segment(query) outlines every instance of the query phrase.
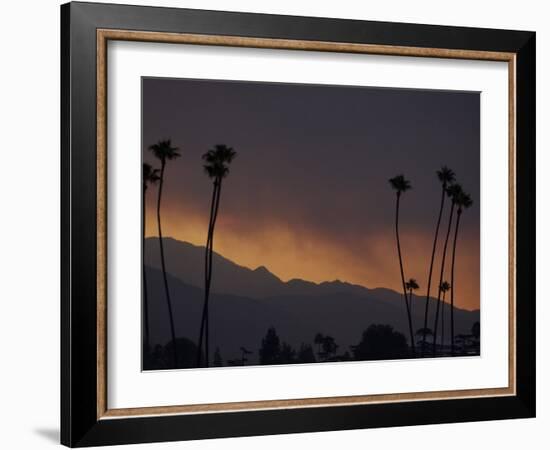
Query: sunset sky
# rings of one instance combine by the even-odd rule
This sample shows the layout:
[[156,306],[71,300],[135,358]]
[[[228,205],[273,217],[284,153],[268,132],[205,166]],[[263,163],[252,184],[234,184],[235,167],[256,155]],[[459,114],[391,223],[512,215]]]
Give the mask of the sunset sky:
[[[163,235],[205,246],[212,184],[203,171],[201,155],[215,144],[225,144],[234,148],[238,153],[224,182],[213,250],[235,262],[253,269],[262,265],[282,279],[300,278],[317,282],[339,279],[372,288],[387,287],[400,291],[401,286],[394,231],[395,195],[387,180],[402,172],[414,187],[401,197],[400,230],[406,278],[416,278],[424,295],[441,192],[435,172],[443,165],[450,166],[475,203],[461,218],[455,275],[457,279],[455,298],[458,307],[479,309],[480,238],[479,233],[480,166],[479,161],[480,121],[479,93],[217,81],[157,79],[143,78],[143,160],[159,167],[146,147],[162,139],[171,138],[174,145],[180,148],[182,156],[167,165],[162,209]],[[147,236],[157,236],[155,212],[156,191],[149,189],[147,201]],[[434,270],[431,295],[436,296],[439,270]],[[448,212],[446,208],[439,237],[446,231]]]

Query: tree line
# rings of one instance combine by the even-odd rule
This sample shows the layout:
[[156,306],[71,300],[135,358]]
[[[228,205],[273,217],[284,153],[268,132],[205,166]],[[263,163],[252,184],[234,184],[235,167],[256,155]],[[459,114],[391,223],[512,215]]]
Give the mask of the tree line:
[[[359,342],[343,352],[337,352],[340,347],[332,336],[318,333],[313,337],[313,343],[302,343],[296,348],[280,338],[274,327],[269,327],[257,350],[258,364],[263,365],[290,364],[348,361],[392,359],[405,358],[410,356],[407,341],[404,335],[394,330],[391,325],[372,324],[362,334]],[[160,369],[173,367],[171,363],[172,344],[170,340],[164,347],[159,345],[150,353],[146,362],[146,369]],[[178,338],[177,342],[178,348],[183,357],[179,361],[178,368],[187,368],[196,367],[194,357],[199,348],[190,340],[185,338]],[[249,362],[249,358],[253,351],[240,347],[240,358],[224,360],[219,347],[214,352],[212,367],[233,366],[245,366]]]
[[[338,344],[333,336],[316,333],[311,343],[302,342],[297,348],[293,346],[279,337],[275,327],[269,327],[256,350],[249,350],[242,346],[237,350],[233,350],[233,354],[239,353],[238,357],[230,359],[224,359],[220,348],[216,346],[211,367],[246,366],[250,364],[251,355],[256,354],[258,358],[252,364],[267,365],[317,363],[352,361],[390,360],[412,358],[411,349],[404,334],[394,330],[392,326],[387,324],[371,324],[362,332],[358,344],[348,346],[346,350]],[[174,368],[196,368],[196,355],[198,348],[192,340],[182,337],[176,340],[179,356],[178,365],[174,366],[172,360],[173,345],[170,340],[165,346],[158,345],[150,352],[145,354],[144,363],[145,370],[156,370]],[[478,355],[480,348],[480,327],[478,321],[472,325],[470,334],[460,334],[456,336],[459,355]]]
[[[445,294],[450,290],[450,328],[451,356],[456,354],[455,341],[454,317],[455,301],[455,267],[457,248],[458,232],[462,213],[471,206],[473,202],[470,195],[465,192],[460,184],[456,182],[455,172],[444,165],[436,174],[441,186],[441,194],[434,235],[428,274],[423,326],[415,332],[412,316],[412,293],[420,288],[415,278],[411,278],[406,282],[404,263],[401,248],[399,228],[399,216],[401,195],[412,188],[410,181],[400,174],[388,180],[396,195],[395,220],[395,230],[396,242],[404,301],[408,322],[410,345],[413,356],[417,356],[415,340],[415,335],[421,335],[420,357],[425,357],[427,350],[427,337],[432,336],[432,355],[435,356],[437,352],[437,339],[440,311],[441,309],[441,348],[444,348],[444,314],[440,304],[445,301]],[[436,309],[433,328],[429,327],[428,318],[431,287],[435,256],[437,251],[439,233],[447,197],[450,201],[449,214],[446,232],[441,251],[442,255],[438,280]],[[454,224],[454,235],[452,245],[452,250],[450,276],[450,283],[444,279],[449,241],[453,224]],[[453,217],[456,210],[456,219]]]

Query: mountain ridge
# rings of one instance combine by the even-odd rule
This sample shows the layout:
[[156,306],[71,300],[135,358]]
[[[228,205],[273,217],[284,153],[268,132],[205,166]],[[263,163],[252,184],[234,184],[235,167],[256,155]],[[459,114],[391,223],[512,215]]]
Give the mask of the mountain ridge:
[[[254,269],[241,265],[214,251],[213,258],[213,268],[214,274],[211,288],[211,292],[255,298],[265,298],[286,295],[315,295],[343,293],[353,293],[362,297],[374,297],[387,301],[398,302],[399,306],[403,306],[403,300],[402,293],[386,287],[377,287],[371,288],[337,279],[330,281],[315,282],[298,278],[293,278],[285,282],[272,272],[263,264]],[[202,289],[204,284],[204,259],[205,247],[197,245],[170,237],[163,237],[167,271],[187,284]],[[157,237],[150,237],[145,240],[145,263],[156,270],[161,268]],[[425,296],[413,294],[413,307],[425,309]],[[434,297],[430,297],[430,307],[438,300]],[[479,314],[479,310],[463,310]]]
[[[215,274],[210,291],[214,292],[261,298],[276,295],[319,295],[323,290],[331,293],[344,292],[349,293],[353,292],[359,295],[367,295],[375,293],[380,297],[392,297],[396,294],[401,295],[400,293],[388,288],[380,287],[371,288],[338,279],[316,282],[299,278],[293,278],[285,282],[264,265],[260,265],[254,269],[241,265],[214,251],[213,256],[213,270]],[[202,289],[204,281],[203,268],[205,247],[178,240],[171,237],[163,237],[167,271],[189,284]],[[145,242],[145,256],[146,264],[157,269],[161,268],[157,237],[148,237]]]

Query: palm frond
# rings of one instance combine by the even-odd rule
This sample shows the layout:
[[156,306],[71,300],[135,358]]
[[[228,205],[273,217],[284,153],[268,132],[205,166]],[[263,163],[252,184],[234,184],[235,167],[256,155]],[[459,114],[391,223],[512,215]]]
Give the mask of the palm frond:
[[443,166],[441,169],[436,172],[438,178],[443,185],[448,185],[454,182],[455,180],[455,172],[446,166]]
[[234,149],[223,144],[214,145],[214,148],[209,150],[201,156],[205,163],[203,166],[206,174],[211,178],[221,179],[226,177],[229,173],[229,169],[228,165],[231,164],[237,153]]
[[461,192],[461,194],[458,199],[458,203],[460,208],[463,209],[467,209],[472,206],[473,202],[473,201],[470,195],[464,192]]
[[410,278],[406,284],[406,288],[409,290],[415,290],[419,289],[419,286],[416,279]]
[[142,172],[144,186],[147,188],[148,185],[155,184],[160,180],[159,171],[158,169],[154,169],[151,165],[147,163],[143,163],[143,174]]
[[401,174],[394,177],[388,180],[392,188],[398,193],[404,192],[412,188],[410,181],[405,179],[404,175]]
[[149,146],[149,149],[153,154],[156,158],[163,162],[167,160],[172,160],[177,158],[181,156],[177,147],[172,147],[170,138],[165,140],[161,140],[157,143]]
[[454,203],[458,203],[457,202],[463,191],[463,190],[460,184],[456,183],[452,184],[446,189],[447,195],[451,198]]

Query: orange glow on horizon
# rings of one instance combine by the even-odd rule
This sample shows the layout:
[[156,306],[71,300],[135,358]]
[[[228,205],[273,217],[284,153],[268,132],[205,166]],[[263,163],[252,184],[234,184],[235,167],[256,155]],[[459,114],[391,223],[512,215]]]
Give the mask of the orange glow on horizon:
[[[243,233],[238,227],[238,223],[222,212],[219,216],[215,234],[214,251],[238,264],[252,269],[263,266],[284,281],[296,278],[317,282],[340,280],[370,288],[383,287],[401,292],[401,282],[393,229],[374,237],[357,242],[352,246],[339,244],[339,240],[314,235],[310,230],[291,228],[283,223],[269,223]],[[479,283],[479,249],[476,243],[465,235],[459,236],[455,274],[457,288],[455,302],[458,307],[471,310],[478,309],[480,304]],[[416,295],[425,296],[433,236],[402,230],[401,241],[406,278],[415,278],[421,286]],[[201,246],[205,246],[208,218],[201,214],[172,210],[170,214],[165,214],[162,219],[163,236]],[[158,237],[155,213],[150,208],[147,214],[146,237]],[[430,295],[436,297],[440,268],[439,250],[434,265]],[[450,281],[450,257],[451,249],[449,245],[447,252],[447,264],[445,280]],[[443,243],[440,232],[439,247]]]

